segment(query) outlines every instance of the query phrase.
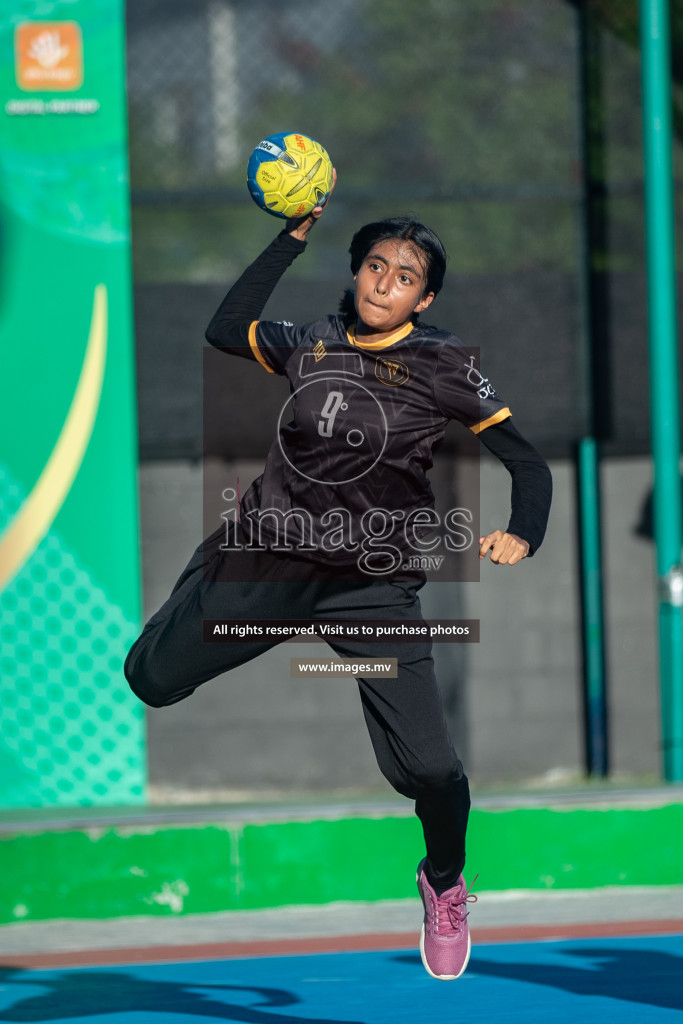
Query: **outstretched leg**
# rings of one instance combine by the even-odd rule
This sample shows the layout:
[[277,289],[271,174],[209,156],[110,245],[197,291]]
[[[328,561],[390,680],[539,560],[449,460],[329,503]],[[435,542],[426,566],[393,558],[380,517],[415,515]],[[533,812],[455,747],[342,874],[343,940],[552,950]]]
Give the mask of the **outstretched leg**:
[[[465,860],[465,838],[470,801],[468,783],[449,737],[441,697],[434,675],[430,642],[397,641],[389,643],[338,642],[336,637],[330,644],[340,655],[362,659],[398,656],[398,678],[358,678],[366,721],[381,771],[398,791],[415,799],[415,808],[423,827],[427,855],[418,866],[417,885],[425,910],[419,945],[423,963],[430,976],[446,981],[461,977],[469,961],[470,949],[467,904],[477,898],[469,894],[462,873]],[[385,619],[422,621],[417,591],[420,586],[388,581],[374,584],[371,591],[351,588],[336,600],[347,609],[337,613],[339,618]]]
[[[435,890],[442,891],[454,885],[462,872],[465,860],[465,839],[470,803],[468,781],[450,739],[441,696],[435,676],[430,641],[366,642],[334,638],[329,644],[340,656],[359,659],[398,657],[398,678],[362,678],[358,680],[365,718],[380,770],[397,791],[415,800],[415,809],[423,827],[427,852],[427,874]],[[422,617],[417,591],[420,585],[384,581],[336,590],[317,603],[316,612],[319,617],[377,620],[387,619],[421,621]]]

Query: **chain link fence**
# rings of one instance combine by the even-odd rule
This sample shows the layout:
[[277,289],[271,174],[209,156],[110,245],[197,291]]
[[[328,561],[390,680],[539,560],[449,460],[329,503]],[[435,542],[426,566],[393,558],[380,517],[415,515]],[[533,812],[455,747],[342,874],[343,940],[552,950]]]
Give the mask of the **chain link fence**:
[[[224,290],[280,228],[253,205],[245,185],[247,156],[262,137],[279,130],[301,130],[323,141],[338,168],[339,186],[309,253],[294,264],[267,313],[273,317],[306,320],[332,310],[348,278],[346,250],[352,233],[361,223],[388,214],[412,212],[438,231],[450,255],[450,275],[431,318],[482,349],[488,371],[524,429],[548,456],[567,455],[585,428],[583,246],[584,185],[581,142],[579,5],[559,0],[395,0],[384,4],[347,0],[139,0],[128,6],[129,108],[142,457],[198,457],[201,452],[199,349],[205,326]],[[638,51],[621,20],[606,18],[600,30],[603,205],[605,228],[601,251],[593,254],[594,270],[604,274],[605,316],[609,334],[611,418],[606,451],[622,455],[648,451],[645,312]],[[621,0],[605,0],[597,8],[625,7]],[[270,434],[256,444],[263,455]]]

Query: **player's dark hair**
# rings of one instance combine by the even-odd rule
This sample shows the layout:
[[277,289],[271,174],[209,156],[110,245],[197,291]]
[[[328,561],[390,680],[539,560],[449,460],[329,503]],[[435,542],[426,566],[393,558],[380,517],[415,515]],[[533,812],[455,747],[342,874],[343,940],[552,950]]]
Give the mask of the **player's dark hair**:
[[[395,239],[411,242],[424,256],[423,266],[425,274],[425,282],[424,293],[434,292],[435,297],[442,288],[447,262],[447,254],[439,238],[432,230],[413,218],[405,216],[387,218],[365,225],[354,234],[349,250],[351,258],[351,270],[354,276],[358,273],[363,261],[374,246],[382,242]],[[356,316],[353,290],[345,290],[340,302],[339,311],[347,320],[353,320]],[[417,314],[412,318],[417,321]]]

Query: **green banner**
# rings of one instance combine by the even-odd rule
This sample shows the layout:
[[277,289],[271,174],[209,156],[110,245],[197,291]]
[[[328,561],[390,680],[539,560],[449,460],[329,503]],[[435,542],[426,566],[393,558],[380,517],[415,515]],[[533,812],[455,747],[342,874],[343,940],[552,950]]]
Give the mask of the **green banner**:
[[135,424],[125,83],[123,0],[19,0],[0,12],[1,135],[0,170],[0,807],[136,803],[144,800],[145,756],[142,708],[129,691],[121,670],[124,654],[138,630],[140,616]]

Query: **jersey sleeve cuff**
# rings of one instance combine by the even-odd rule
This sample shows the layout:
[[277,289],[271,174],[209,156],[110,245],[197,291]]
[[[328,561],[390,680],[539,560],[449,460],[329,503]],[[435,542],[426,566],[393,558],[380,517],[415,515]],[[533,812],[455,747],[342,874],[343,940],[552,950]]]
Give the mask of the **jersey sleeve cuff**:
[[473,425],[469,428],[474,434],[478,434],[487,428],[496,424],[512,416],[511,411],[508,407],[504,407],[494,414],[480,423]]
[[250,325],[248,331],[248,337],[250,348],[255,358],[264,368],[269,373],[275,373],[274,369],[268,364],[263,355],[259,349],[256,337],[256,331],[259,321],[253,321]]

